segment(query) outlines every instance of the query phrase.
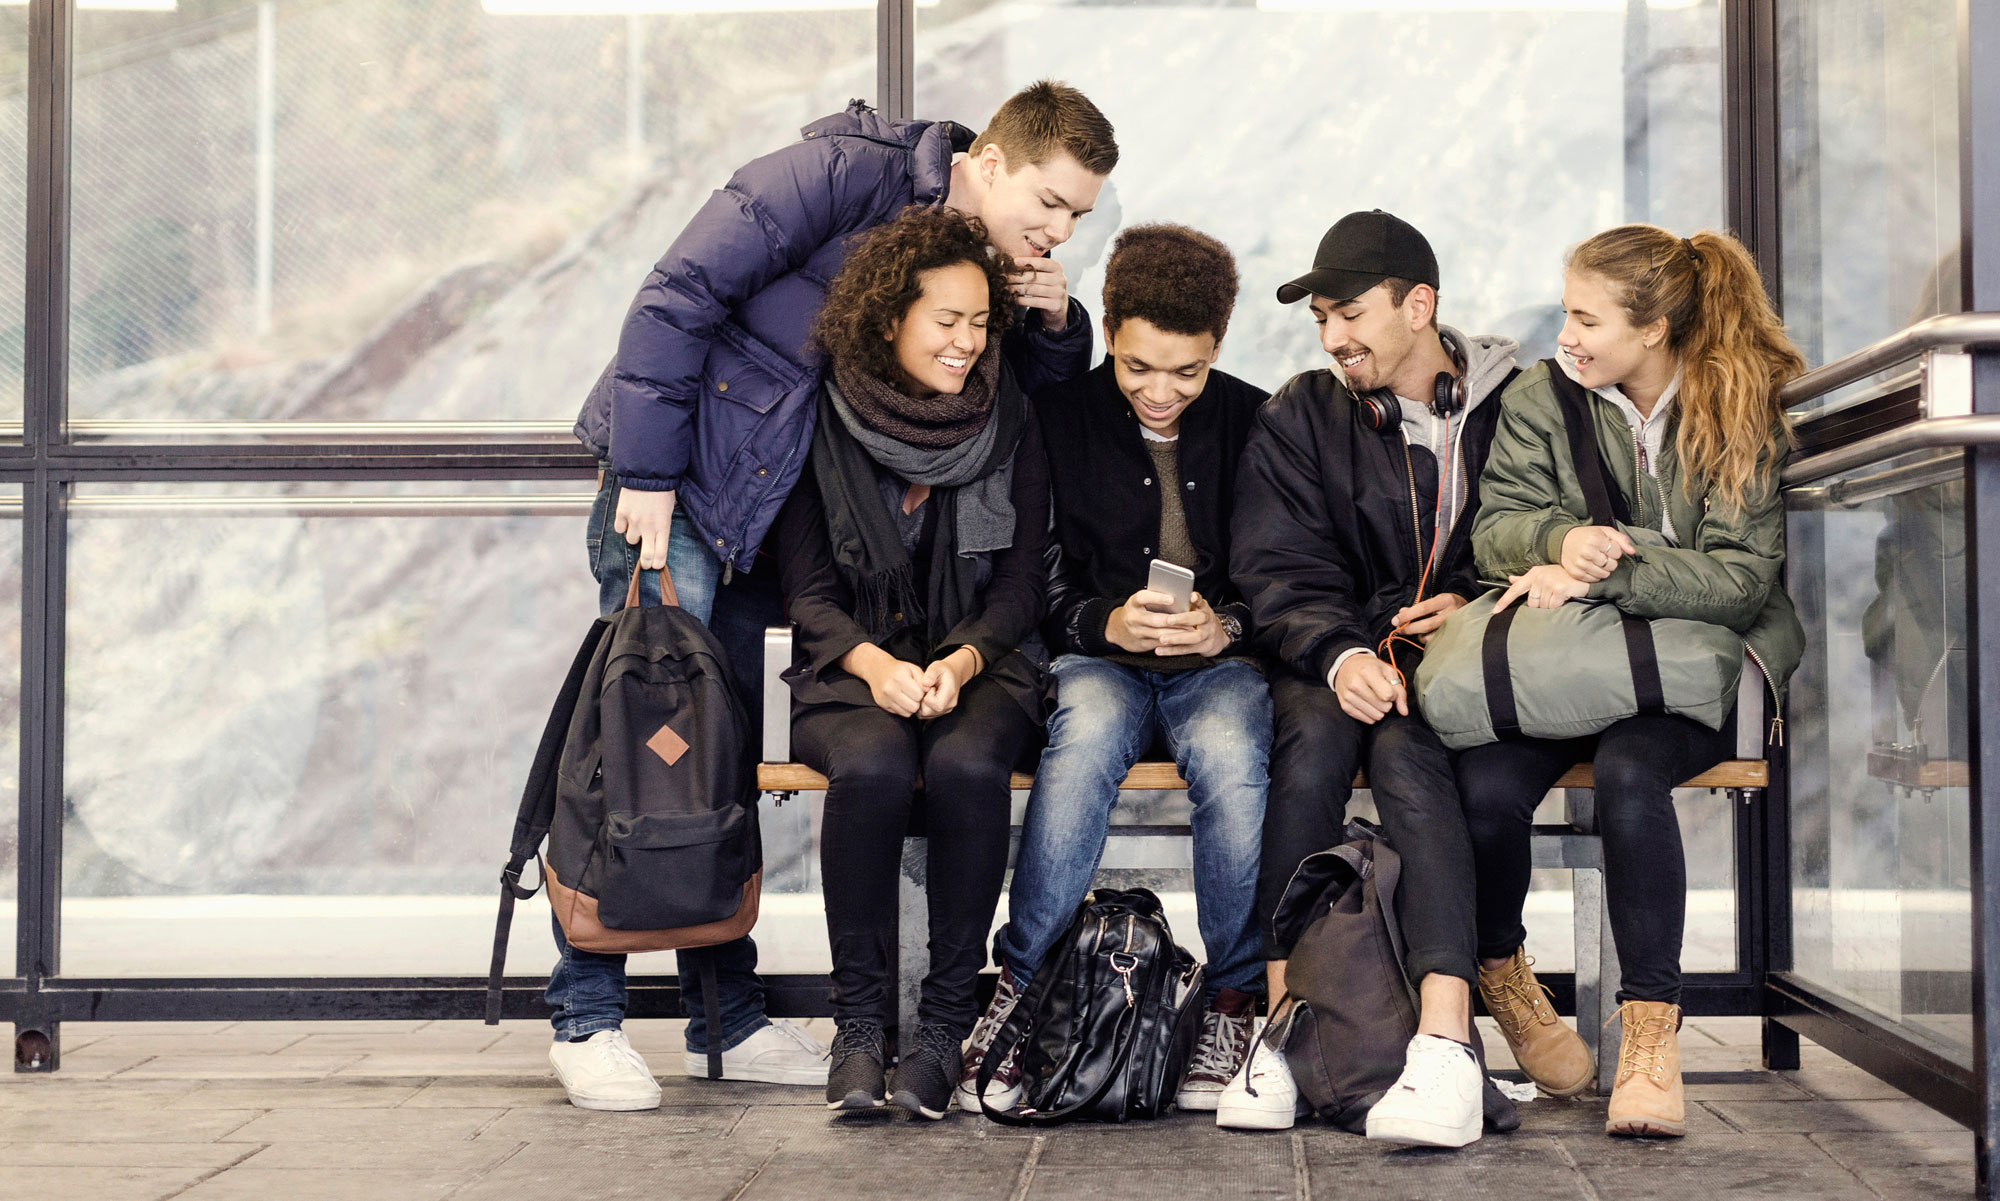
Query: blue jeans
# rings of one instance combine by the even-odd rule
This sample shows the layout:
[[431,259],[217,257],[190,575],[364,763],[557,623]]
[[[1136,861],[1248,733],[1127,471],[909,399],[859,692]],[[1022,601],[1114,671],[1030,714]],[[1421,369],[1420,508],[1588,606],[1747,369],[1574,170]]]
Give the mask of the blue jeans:
[[[708,1034],[700,971],[705,959],[716,969],[724,1050],[734,1047],[767,1025],[763,984],[756,974],[757,953],[754,942],[748,936],[722,945],[677,951],[683,1011],[689,1019],[685,1034],[687,1050],[706,1054]],[[558,1039],[578,1038],[621,1026],[627,1004],[626,955],[586,952],[569,946],[552,914],[559,959],[545,997],[555,1011],[551,1018]],[[608,613],[622,606],[639,550],[613,528],[619,487],[607,471],[594,503],[586,536],[591,568],[600,585],[600,612]],[[721,574],[720,562],[702,543],[691,521],[677,508],[672,523],[667,558],[681,606],[705,624],[710,622]],[[658,577],[649,572],[641,577],[641,603],[659,603]]]
[[1093,657],[1069,654],[1051,666],[1058,683],[1058,707],[1048,724],[1048,740],[1028,806],[1010,892],[1009,922],[996,936],[995,954],[1024,985],[1067,930],[1101,860],[1120,781],[1161,733],[1189,787],[1197,918],[1209,959],[1208,996],[1224,986],[1255,994],[1263,992],[1263,958],[1254,905],[1267,789],[1273,711],[1266,681],[1255,664],[1232,660],[1177,674],[1148,671]]

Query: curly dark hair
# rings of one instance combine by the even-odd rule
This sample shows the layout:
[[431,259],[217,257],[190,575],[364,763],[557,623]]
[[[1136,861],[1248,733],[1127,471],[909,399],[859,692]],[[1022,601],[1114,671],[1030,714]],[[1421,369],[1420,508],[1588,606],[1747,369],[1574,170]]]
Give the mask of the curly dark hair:
[[829,286],[826,301],[812,329],[812,343],[827,356],[880,379],[893,380],[900,376],[888,332],[923,295],[922,273],[967,262],[979,267],[987,277],[989,296],[988,353],[997,353],[997,342],[1012,320],[1013,308],[1005,279],[1012,262],[988,244],[983,223],[947,207],[912,206],[892,221],[859,235],[845,264]]
[[1164,332],[1185,335],[1211,333],[1219,342],[1226,332],[1240,284],[1233,254],[1220,241],[1183,225],[1158,223],[1135,226],[1119,234],[1108,262],[1102,294],[1107,328],[1114,334],[1128,318],[1142,318]]

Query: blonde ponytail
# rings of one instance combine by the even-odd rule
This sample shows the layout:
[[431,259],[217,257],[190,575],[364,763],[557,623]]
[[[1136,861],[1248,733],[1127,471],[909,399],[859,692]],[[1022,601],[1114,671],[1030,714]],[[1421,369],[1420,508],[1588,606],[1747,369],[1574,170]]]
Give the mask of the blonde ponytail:
[[1781,385],[1804,370],[1804,360],[1785,334],[1765,294],[1753,261],[1741,243],[1726,233],[1705,230],[1685,240],[1655,226],[1636,224],[1609,229],[1580,244],[1569,256],[1567,269],[1592,273],[1608,281],[1635,327],[1667,319],[1667,348],[1676,355],[1681,373],[1676,447],[1683,471],[1683,486],[1691,490],[1697,482],[1713,490],[1724,504],[1741,506],[1752,483],[1775,461],[1776,440],[1790,432],[1777,396]]

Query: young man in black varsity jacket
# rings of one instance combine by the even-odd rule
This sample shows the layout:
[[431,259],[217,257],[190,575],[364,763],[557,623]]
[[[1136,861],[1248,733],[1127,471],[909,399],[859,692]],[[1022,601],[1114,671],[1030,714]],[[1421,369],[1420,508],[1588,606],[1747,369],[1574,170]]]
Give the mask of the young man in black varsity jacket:
[[[1107,360],[1089,374],[1036,395],[1054,494],[1049,616],[1043,628],[1060,694],[1028,807],[1010,893],[1009,921],[995,939],[1002,981],[967,1050],[958,1103],[975,1110],[978,1067],[1018,997],[1069,926],[1101,859],[1119,782],[1156,745],[1190,783],[1197,916],[1208,959],[1207,1010],[1189,1073],[1176,1099],[1181,1108],[1210,1110],[1247,1055],[1264,963],[1253,907],[1268,774],[1271,710],[1264,675],[1247,650],[1252,616],[1229,581],[1229,530],[1239,457],[1265,392],[1213,368],[1238,289],[1234,259],[1220,242],[1182,226],[1149,224],[1122,233],[1108,262],[1104,293]],[[1195,588],[1188,613],[1162,613],[1171,598],[1147,589],[1155,558],[1192,570]],[[986,1094],[995,1107],[1008,1108],[1019,1095],[1019,1069],[1010,1056]]]

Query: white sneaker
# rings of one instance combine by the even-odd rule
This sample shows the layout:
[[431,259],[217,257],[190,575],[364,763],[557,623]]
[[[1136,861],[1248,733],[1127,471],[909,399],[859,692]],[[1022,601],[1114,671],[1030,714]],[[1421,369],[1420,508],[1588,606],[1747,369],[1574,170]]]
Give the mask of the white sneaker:
[[1221,1094],[1216,1107],[1217,1127],[1259,1130],[1287,1130],[1295,1124],[1298,1099],[1297,1089],[1282,1052],[1260,1037],[1254,1044],[1248,1060]]
[[1367,1138],[1408,1145],[1457,1148],[1480,1139],[1483,1125],[1482,1080],[1479,1066],[1467,1046],[1441,1037],[1419,1034],[1408,1043],[1405,1068],[1394,1086],[1370,1109],[1366,1121]]
[[604,1111],[632,1111],[657,1109],[661,1102],[661,1090],[645,1062],[620,1030],[601,1030],[582,1042],[556,1041],[551,1044],[549,1057],[557,1077],[567,1091],[570,1104],[582,1109]]
[[[792,1022],[775,1020],[738,1045],[722,1052],[723,1080],[824,1087],[829,1079],[829,1049]],[[686,1052],[683,1059],[684,1070],[690,1078],[708,1079],[708,1055]]]

